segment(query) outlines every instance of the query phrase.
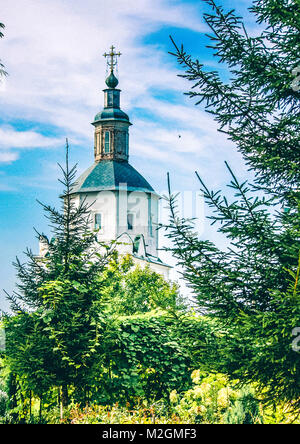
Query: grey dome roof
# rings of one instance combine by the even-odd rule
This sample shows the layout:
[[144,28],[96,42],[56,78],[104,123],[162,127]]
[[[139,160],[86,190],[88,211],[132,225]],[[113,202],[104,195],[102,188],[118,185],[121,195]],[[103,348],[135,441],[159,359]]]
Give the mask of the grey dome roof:
[[94,123],[95,122],[106,119],[111,119],[124,120],[129,121],[129,118],[127,114],[120,109],[118,108],[104,108],[101,112],[97,113],[94,119]]
[[127,184],[127,191],[139,191],[155,193],[155,192],[151,186],[142,175],[135,170],[128,162],[123,162],[111,160],[104,160],[98,163],[95,163],[82,174],[77,180],[72,190],[72,193],[82,193],[106,190],[112,190],[125,189],[123,184]]
[[110,88],[114,88],[118,85],[119,81],[118,80],[115,76],[113,72],[112,71],[105,81],[106,85]]

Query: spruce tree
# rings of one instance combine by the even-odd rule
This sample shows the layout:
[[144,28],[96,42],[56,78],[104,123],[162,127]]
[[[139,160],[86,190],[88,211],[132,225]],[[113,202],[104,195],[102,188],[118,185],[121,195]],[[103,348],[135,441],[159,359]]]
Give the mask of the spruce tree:
[[204,65],[187,54],[183,47],[178,48],[173,40],[176,50],[174,54],[185,71],[181,76],[193,83],[192,89],[187,93],[189,97],[196,99],[196,104],[203,103],[207,111],[212,114],[219,125],[219,130],[225,133],[236,145],[251,169],[255,171],[260,187],[265,186],[269,192],[288,198],[299,188],[300,178],[300,144],[299,127],[300,67],[299,56],[300,6],[298,0],[254,0],[249,10],[256,18],[257,24],[266,26],[256,37],[250,37],[242,20],[233,10],[227,12],[213,0],[203,0],[211,9],[211,13],[204,14],[204,20],[212,32],[208,36],[210,42],[209,47],[220,64],[226,64],[230,75],[230,81],[224,82],[217,71],[208,71]]
[[91,383],[94,360],[101,341],[101,330],[103,322],[101,316],[100,275],[107,263],[114,245],[107,246],[96,241],[95,233],[90,227],[90,208],[83,199],[77,206],[72,194],[77,167],[69,168],[68,142],[66,148],[66,166],[62,169],[62,179],[59,180],[64,187],[64,191],[60,197],[62,203],[60,211],[46,204],[41,204],[49,221],[53,236],[50,241],[44,234],[37,233],[38,238],[43,240],[47,253],[41,257],[35,255],[28,249],[26,253],[27,263],[22,263],[18,258],[15,263],[18,279],[17,290],[11,295],[7,295],[13,315],[5,314],[6,338],[6,349],[5,354],[6,364],[17,378],[23,390],[30,391],[41,398],[51,390],[57,389],[62,408],[68,404],[68,387],[72,387],[74,398],[79,393],[86,391]]
[[199,239],[191,221],[180,218],[177,209],[176,198],[172,194],[169,180],[170,221],[167,234],[173,241],[172,253],[183,268],[183,276],[194,291],[200,312],[215,318],[224,329],[224,337],[220,339],[223,358],[218,364],[221,369],[244,382],[257,382],[265,400],[272,402],[288,401],[295,411],[300,409],[300,355],[292,346],[294,329],[300,325],[299,272],[300,266],[300,208],[299,93],[294,74],[299,62],[299,2],[279,0],[255,0],[250,10],[266,28],[256,37],[249,36],[241,18],[233,11],[227,12],[213,0],[204,0],[212,9],[204,18],[212,32],[209,45],[220,62],[226,63],[232,78],[228,83],[223,82],[216,71],[211,72],[175,44],[175,54],[185,73],[181,75],[194,83],[188,95],[197,99],[197,104],[203,103],[219,124],[219,130],[226,133],[235,144],[256,176],[255,183],[240,183],[232,167],[226,164],[231,180],[229,186],[234,193],[233,198],[211,190],[197,174],[204,197],[212,212],[210,220],[229,241],[229,248],[220,249],[214,242]]

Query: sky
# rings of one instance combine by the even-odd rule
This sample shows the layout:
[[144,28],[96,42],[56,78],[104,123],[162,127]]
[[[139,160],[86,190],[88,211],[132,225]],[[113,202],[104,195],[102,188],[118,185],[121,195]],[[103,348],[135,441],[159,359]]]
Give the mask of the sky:
[[[9,292],[13,290],[16,280],[12,263],[17,255],[23,261],[25,248],[29,247],[37,254],[38,244],[33,227],[48,234],[47,221],[37,200],[57,206],[60,191],[58,162],[64,163],[65,138],[69,139],[71,163],[78,163],[78,175],[93,163],[93,127],[90,123],[103,107],[103,94],[106,66],[103,54],[112,44],[122,53],[118,65],[119,86],[121,90],[121,108],[128,114],[133,125],[130,129],[130,162],[150,183],[159,194],[166,194],[166,173],[170,172],[173,191],[196,194],[200,186],[194,173],[196,169],[210,189],[224,189],[229,178],[223,161],[228,161],[242,181],[249,176],[243,161],[233,144],[217,131],[217,126],[211,116],[184,94],[191,86],[187,80],[177,77],[182,71],[174,57],[168,53],[173,50],[169,35],[179,44],[183,44],[188,53],[202,62],[208,70],[217,69],[225,80],[229,77],[226,67],[218,64],[211,51],[206,46],[209,42],[205,34],[209,32],[202,16],[207,6],[200,0],[68,0],[0,0],[0,22],[5,23],[4,38],[0,40],[0,58],[10,76],[0,83],[0,309],[8,309],[2,288]],[[256,24],[247,11],[251,0],[218,0],[227,9],[235,8],[244,18],[250,32],[256,33]],[[199,233],[200,237],[218,240],[218,236],[204,218],[207,211],[199,201]],[[186,217],[193,215],[195,206],[188,202],[184,205]],[[171,277],[177,278],[176,269]],[[169,260],[162,252],[163,260]]]

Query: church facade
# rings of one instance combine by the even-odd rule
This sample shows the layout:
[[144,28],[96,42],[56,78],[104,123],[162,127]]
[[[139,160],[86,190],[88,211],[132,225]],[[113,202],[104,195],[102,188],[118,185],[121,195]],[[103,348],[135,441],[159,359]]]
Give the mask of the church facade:
[[131,125],[128,115],[120,109],[120,91],[117,87],[119,82],[114,73],[114,68],[116,64],[116,57],[121,55],[114,52],[114,47],[110,47],[112,51],[104,56],[109,57],[108,65],[111,71],[106,79],[106,87],[104,91],[104,109],[97,113],[92,124],[94,128],[94,163],[78,178],[72,191],[73,199],[78,206],[83,199],[91,208],[91,229],[95,231],[98,240],[102,242],[118,241],[117,248],[120,254],[131,254],[135,263],[139,264],[143,267],[147,264],[155,271],[167,278],[171,267],[161,261],[158,254],[158,204],[160,197],[148,182],[129,162],[129,129]]

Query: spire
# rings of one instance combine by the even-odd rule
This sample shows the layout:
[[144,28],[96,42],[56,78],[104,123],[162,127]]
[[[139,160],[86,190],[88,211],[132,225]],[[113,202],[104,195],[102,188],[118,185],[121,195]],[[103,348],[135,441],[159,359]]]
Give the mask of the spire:
[[109,88],[114,89],[118,84],[118,80],[114,74],[114,69],[117,65],[117,57],[118,57],[122,56],[120,52],[114,52],[115,48],[112,44],[110,51],[111,52],[107,53],[106,52],[102,55],[106,58],[108,68],[110,69],[110,73],[105,82]]
[[[111,50],[110,53],[104,53],[103,55],[107,60],[107,64],[110,69],[111,73],[113,72],[114,68],[117,64],[117,57],[121,56],[121,54],[120,52],[116,53],[114,51],[115,47],[112,45],[110,49]],[[109,59],[110,57],[110,61]]]
[[129,137],[128,128],[131,124],[126,113],[120,109],[120,89],[117,89],[118,81],[114,73],[117,63],[117,58],[122,54],[119,52],[115,52],[115,47],[111,46],[109,53],[102,54],[107,60],[107,65],[110,72],[105,81],[107,86],[104,90],[104,108],[101,112],[97,113],[92,124],[95,126],[95,143],[94,147],[95,161],[99,162],[103,160],[128,161],[129,151]]

